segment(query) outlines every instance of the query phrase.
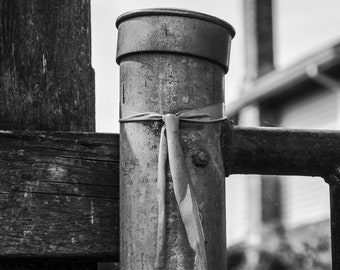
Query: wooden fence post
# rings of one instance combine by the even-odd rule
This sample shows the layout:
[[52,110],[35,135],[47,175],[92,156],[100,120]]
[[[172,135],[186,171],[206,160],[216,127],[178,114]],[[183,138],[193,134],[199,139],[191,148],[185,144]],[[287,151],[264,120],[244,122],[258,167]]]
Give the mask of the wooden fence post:
[[90,0],[80,1],[60,1],[48,0],[44,1],[28,0],[0,0],[0,7],[0,129],[15,130],[25,129],[51,131],[95,131],[95,105],[94,74],[91,64],[91,35]]
[[[60,1],[48,0],[44,1],[28,0],[0,0],[0,130],[27,130],[62,131],[95,131],[95,119],[94,74],[91,64],[91,33],[90,0],[80,1]],[[67,263],[46,257],[43,261],[36,258],[28,257],[32,250],[27,246],[27,257],[29,262],[13,259],[1,264],[1,269],[92,269],[96,269],[97,263],[86,263],[72,262],[72,258],[69,258]],[[36,202],[29,197],[24,196],[15,203],[25,206],[30,205],[29,209],[33,209]],[[25,223],[16,230],[23,230],[22,242],[25,246],[25,234],[24,229]],[[50,253],[52,258],[54,252],[41,247],[42,253]],[[20,212],[12,214],[14,219],[23,214]],[[65,219],[65,231],[69,222]],[[42,203],[54,203],[49,200]],[[39,185],[39,179],[31,179],[36,180]]]
[[[218,110],[213,111],[215,117],[221,117],[224,99],[224,76],[228,69],[230,46],[234,31],[229,24],[214,17],[189,11],[165,9],[152,9],[127,13],[118,18],[117,25],[119,33],[117,53],[117,61],[120,65],[120,102],[122,118],[138,113],[155,112],[160,114],[175,113],[185,110],[191,110],[218,104]],[[120,139],[120,242],[120,264],[122,270],[153,269],[156,255],[156,240],[158,216],[157,195],[157,159],[162,122],[122,123]],[[208,269],[221,270],[226,268],[225,201],[225,178],[220,146],[221,123],[188,123],[180,122],[180,141],[196,194],[205,236],[208,261]],[[194,252],[190,248],[174,195],[173,184],[168,172],[166,187],[166,269],[194,269]],[[201,160],[202,164],[197,163],[197,157]]]

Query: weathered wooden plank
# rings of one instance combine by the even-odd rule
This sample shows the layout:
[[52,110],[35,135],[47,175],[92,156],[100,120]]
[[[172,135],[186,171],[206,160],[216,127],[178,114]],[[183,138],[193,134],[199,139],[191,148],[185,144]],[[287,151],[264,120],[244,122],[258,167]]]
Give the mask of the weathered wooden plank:
[[223,141],[229,141],[229,147],[226,142],[223,151],[226,172],[230,174],[253,174],[284,175],[327,176],[340,164],[340,132],[336,131],[316,130],[306,130],[275,128],[266,128],[262,127],[254,128],[239,127],[235,126],[228,133],[228,127],[225,128]]
[[[57,261],[46,261],[44,260],[40,261],[36,259],[33,261],[34,260],[28,261],[19,261],[16,259],[12,259],[17,263],[14,265],[9,263],[3,262],[0,264],[1,270],[26,270],[30,269],[39,270],[58,270],[62,269],[69,270],[98,270],[97,265],[96,263],[86,262],[82,263],[74,262],[68,262],[68,263]],[[109,270],[114,270],[116,269],[112,268]]]
[[[94,74],[91,64],[91,33],[90,0],[79,1],[29,0],[0,0],[0,129],[13,130],[32,129],[36,130],[95,131],[95,107]],[[0,269],[96,269],[96,263],[86,264],[84,258],[76,264],[35,260],[25,264],[17,264],[20,256],[58,256],[65,253],[71,262],[78,253],[87,253],[92,247],[95,255],[106,248],[99,249],[92,242],[97,243],[97,234],[89,228],[84,220],[77,221],[71,218],[69,213],[64,213],[63,209],[73,210],[76,217],[90,215],[91,221],[96,219],[91,212],[95,204],[111,207],[112,198],[108,197],[97,190],[92,183],[97,175],[100,182],[110,174],[104,161],[97,160],[96,155],[76,150],[73,156],[72,150],[52,149],[45,145],[27,145],[31,142],[27,137],[23,138],[16,137],[25,145],[16,145],[12,139],[10,148],[6,148],[6,143],[1,143],[0,166],[1,187],[0,194],[2,204],[0,226],[2,225],[0,250],[1,256],[14,255],[7,265],[1,263]],[[76,242],[81,231],[86,234],[81,250],[72,247],[67,241]],[[93,223],[91,228],[104,225],[107,219],[98,215],[98,224]],[[61,151],[56,158],[55,151]],[[107,187],[107,193],[114,192]],[[54,250],[54,243],[59,249]],[[109,243],[104,241],[103,247]],[[96,162],[91,161],[92,156]]]
[[[17,258],[82,258],[99,260],[118,260],[119,212],[118,191],[119,135],[114,134],[57,132],[9,132],[1,131],[0,139],[0,259]],[[230,129],[226,124],[223,129],[222,144],[226,172],[233,173],[289,174],[302,175],[328,175],[334,166],[340,162],[339,153],[340,134],[336,131],[294,130],[276,128],[256,128],[234,127]]]
[[16,129],[82,131],[95,131],[95,101],[94,72],[91,66],[91,33],[90,0],[79,1],[29,0],[0,0],[0,129]]
[[82,258],[86,260],[117,260],[119,247],[118,236],[119,217],[118,208],[118,158],[118,135],[112,134],[21,132],[0,132],[0,255],[0,259],[12,258],[45,257],[50,257],[70,259]]

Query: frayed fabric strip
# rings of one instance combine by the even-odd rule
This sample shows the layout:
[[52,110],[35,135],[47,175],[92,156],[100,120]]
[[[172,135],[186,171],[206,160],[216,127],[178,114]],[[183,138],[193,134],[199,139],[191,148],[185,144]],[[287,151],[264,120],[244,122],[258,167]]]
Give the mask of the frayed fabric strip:
[[[121,123],[152,121],[163,121],[165,125],[162,127],[158,158],[157,190],[158,210],[158,224],[156,250],[155,269],[165,269],[166,265],[166,226],[165,205],[166,183],[166,162],[168,157],[169,162],[170,172],[172,177],[175,196],[188,239],[189,244],[195,253],[195,269],[200,270],[207,270],[207,260],[205,248],[205,240],[195,192],[188,169],[185,164],[184,155],[183,151],[180,145],[179,134],[179,121],[183,121],[197,123],[212,123],[222,121],[226,119],[225,117],[213,119],[209,113],[201,112],[198,110],[192,111],[183,111],[176,114],[169,114],[163,115],[152,112],[140,113],[121,119]],[[219,108],[222,104],[217,104],[209,107],[209,109]]]

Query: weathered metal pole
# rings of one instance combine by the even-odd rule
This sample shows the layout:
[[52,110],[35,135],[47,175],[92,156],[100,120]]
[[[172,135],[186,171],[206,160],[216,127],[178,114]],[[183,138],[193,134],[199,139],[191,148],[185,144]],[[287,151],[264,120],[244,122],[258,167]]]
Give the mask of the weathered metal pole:
[[340,167],[335,167],[332,174],[324,178],[327,183],[329,184],[330,188],[330,208],[331,230],[331,242],[332,264],[332,270],[339,270],[340,268],[340,211],[339,213],[340,205]]
[[257,127],[243,127],[237,126],[230,128],[230,126],[226,126],[222,135],[224,143],[223,153],[224,157],[226,175],[233,174],[251,174],[274,175],[292,175],[315,176],[325,177],[333,173],[334,168],[340,164],[340,146],[338,142],[340,141],[340,132],[328,130],[296,129]]
[[[117,54],[117,61],[120,66],[120,110],[122,119],[137,113],[152,112],[162,114],[175,113],[185,110],[194,110],[203,108],[202,112],[209,112],[215,119],[223,116],[224,88],[224,76],[228,69],[230,45],[234,32],[233,28],[227,23],[214,17],[190,11],[166,9],[152,9],[127,13],[118,18],[117,25],[119,32]],[[157,181],[158,150],[160,141],[161,121],[122,123],[120,141],[120,242],[120,268],[126,270],[145,269],[153,269],[155,264],[158,221]],[[225,202],[224,173],[220,144],[221,123],[192,123],[180,122],[179,137],[185,160],[196,195],[198,207],[205,236],[205,246],[208,262],[208,269],[221,270],[226,268]],[[166,218],[165,247],[165,269],[194,269],[195,254],[188,243],[187,234],[183,225],[174,193],[173,182],[168,170],[166,183],[165,214]]]
[[[340,217],[339,213],[340,201],[340,187],[339,183],[330,183],[330,199],[331,221],[331,241],[332,263],[332,269],[335,270],[339,270],[340,268],[340,235],[339,231],[340,225]],[[338,180],[339,182],[339,178],[338,176]]]

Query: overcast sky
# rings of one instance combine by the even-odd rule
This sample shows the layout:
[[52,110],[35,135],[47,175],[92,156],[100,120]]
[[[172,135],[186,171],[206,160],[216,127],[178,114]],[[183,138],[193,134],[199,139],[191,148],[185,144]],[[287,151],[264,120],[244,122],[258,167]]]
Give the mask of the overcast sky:
[[[97,132],[119,132],[118,116],[119,108],[119,68],[115,61],[117,33],[115,26],[115,21],[118,16],[125,12],[136,9],[166,7],[190,9],[216,16],[231,23],[236,28],[236,35],[232,43],[230,69],[226,79],[226,99],[231,100],[237,98],[237,90],[242,86],[243,70],[243,35],[241,11],[241,0],[157,0],[92,0],[92,62],[96,75],[96,112]],[[285,67],[312,51],[340,40],[340,0],[277,0],[275,4],[275,34],[276,64],[279,69]]]

